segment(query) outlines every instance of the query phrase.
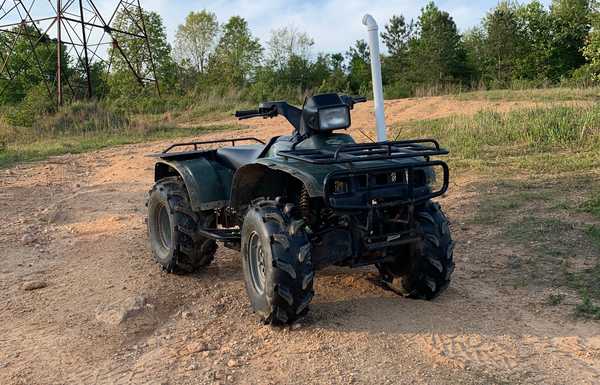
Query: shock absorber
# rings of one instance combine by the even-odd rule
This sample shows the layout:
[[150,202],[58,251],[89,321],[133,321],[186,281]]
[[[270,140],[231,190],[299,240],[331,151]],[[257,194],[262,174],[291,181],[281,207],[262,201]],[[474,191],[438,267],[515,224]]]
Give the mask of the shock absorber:
[[299,207],[300,213],[302,217],[307,223],[312,225],[313,219],[310,202],[310,196],[306,188],[303,186],[299,199]]

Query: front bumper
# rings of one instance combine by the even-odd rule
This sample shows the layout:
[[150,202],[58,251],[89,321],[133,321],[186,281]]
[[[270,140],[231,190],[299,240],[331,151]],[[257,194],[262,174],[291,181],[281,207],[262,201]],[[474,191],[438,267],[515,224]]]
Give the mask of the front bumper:
[[[415,205],[445,194],[449,186],[449,167],[444,161],[425,161],[368,169],[335,171],[327,175],[324,186],[324,195],[326,204],[334,210],[363,210],[382,209],[406,205]],[[441,187],[433,191],[427,179],[427,172],[435,168],[442,168],[443,179]]]

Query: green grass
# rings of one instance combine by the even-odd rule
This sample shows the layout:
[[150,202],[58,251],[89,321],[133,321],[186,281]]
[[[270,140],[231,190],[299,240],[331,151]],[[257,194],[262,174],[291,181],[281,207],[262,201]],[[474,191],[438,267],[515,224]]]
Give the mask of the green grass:
[[580,100],[596,101],[600,100],[600,88],[596,87],[586,88],[572,88],[559,87],[555,88],[514,90],[509,89],[501,90],[492,90],[471,92],[461,93],[453,97],[458,100],[475,100],[498,101],[523,101],[546,102],[569,101],[582,101]]
[[32,141],[31,143],[12,143],[0,150],[0,168],[8,167],[19,162],[42,160],[52,156],[71,153],[75,154],[120,145],[146,142],[157,140],[198,135],[213,131],[228,130],[236,129],[234,126],[218,126],[186,128],[179,128],[164,126],[160,126],[156,129],[143,131],[127,131],[112,133],[93,133],[85,135],[72,134]]
[[600,249],[600,226],[598,225],[588,225],[586,229],[586,233],[588,236],[596,246]]
[[[560,289],[560,294],[552,294],[543,300],[547,306],[556,306],[562,303],[564,298],[563,290],[569,290],[580,296],[580,302],[574,309],[576,316],[588,319],[600,319],[600,223],[581,213],[591,213],[597,218],[599,183],[594,173],[571,173],[552,176],[530,172],[528,178],[500,177],[494,173],[489,173],[484,181],[477,182],[470,188],[479,191],[477,208],[472,217],[472,223],[492,229],[498,235],[494,237],[510,247],[511,254],[506,263],[506,282],[515,288],[533,288]],[[576,194],[565,194],[566,191],[579,192]]]
[[7,167],[19,162],[41,160],[51,156],[69,153],[79,153],[112,146],[155,140],[197,135],[213,130],[233,129],[235,126],[216,126],[204,127],[202,122],[219,120],[230,114],[239,103],[239,99],[226,97],[209,99],[204,96],[196,99],[167,97],[163,99],[151,98],[141,98],[133,100],[114,100],[110,102],[77,102],[62,108],[51,114],[38,112],[34,105],[4,106],[0,112],[0,167]]
[[600,218],[600,193],[596,192],[594,196],[585,202],[584,203],[581,207],[584,211],[593,215],[598,218]]
[[578,304],[575,309],[575,313],[577,317],[588,319],[600,320],[600,306],[595,305],[592,301],[590,297],[584,292],[581,304]]
[[565,296],[563,295],[565,294],[550,294],[547,299],[547,304],[551,306],[556,306],[560,305],[563,301]]
[[578,171],[596,168],[600,162],[600,105],[582,107],[557,107],[530,108],[504,113],[493,111],[482,111],[472,116],[454,116],[445,118],[404,123],[395,128],[398,138],[426,137],[436,138],[451,151],[450,161],[454,167],[482,170],[505,171],[509,173],[515,170],[524,169],[547,173],[553,173],[567,171]]

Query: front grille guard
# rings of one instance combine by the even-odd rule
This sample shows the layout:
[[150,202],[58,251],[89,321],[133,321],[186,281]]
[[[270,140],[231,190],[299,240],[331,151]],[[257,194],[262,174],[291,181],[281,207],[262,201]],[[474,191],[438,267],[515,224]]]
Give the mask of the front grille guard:
[[[334,171],[326,176],[324,184],[324,195],[325,201],[333,210],[370,210],[376,208],[380,208],[393,207],[403,205],[414,205],[441,196],[446,193],[449,187],[449,167],[445,162],[437,160],[432,161],[416,162],[409,164],[381,167],[364,170]],[[441,167],[443,171],[443,181],[442,186],[439,190],[422,193],[423,186],[416,187],[410,183],[394,185],[386,185],[390,188],[395,187],[405,189],[402,199],[396,199],[389,201],[381,202],[377,201],[378,197],[369,184],[374,174],[389,173],[397,172],[401,170],[408,172],[418,169],[428,168],[429,167]],[[344,198],[338,198],[333,190],[333,183],[337,180],[366,175],[367,186],[360,190],[367,194],[366,204],[362,205],[350,205],[337,203]],[[420,189],[419,194],[416,194],[416,189]]]

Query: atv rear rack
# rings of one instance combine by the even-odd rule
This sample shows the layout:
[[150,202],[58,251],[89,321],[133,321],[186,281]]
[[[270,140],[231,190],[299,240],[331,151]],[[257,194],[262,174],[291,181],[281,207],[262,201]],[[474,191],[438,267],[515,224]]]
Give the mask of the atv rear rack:
[[[148,155],[150,157],[166,158],[167,157],[186,155],[198,153],[200,151],[206,151],[198,147],[200,146],[210,144],[231,143],[232,146],[235,146],[237,142],[247,141],[251,141],[259,143],[264,145],[266,143],[258,138],[252,137],[245,137],[243,138],[234,138],[218,140],[202,141],[198,141],[178,143],[173,144],[161,152],[160,153]],[[171,150],[176,148],[187,147],[191,147],[191,146],[195,147],[193,151],[188,151],[172,153]]]
[[326,164],[349,163],[382,160],[398,159],[420,157],[424,157],[428,159],[432,156],[438,156],[450,154],[448,150],[441,148],[438,142],[432,139],[419,139],[417,140],[393,141],[387,142],[345,145],[338,147],[335,151],[323,149],[295,149],[283,151],[279,151],[277,155],[287,158],[314,164]]

